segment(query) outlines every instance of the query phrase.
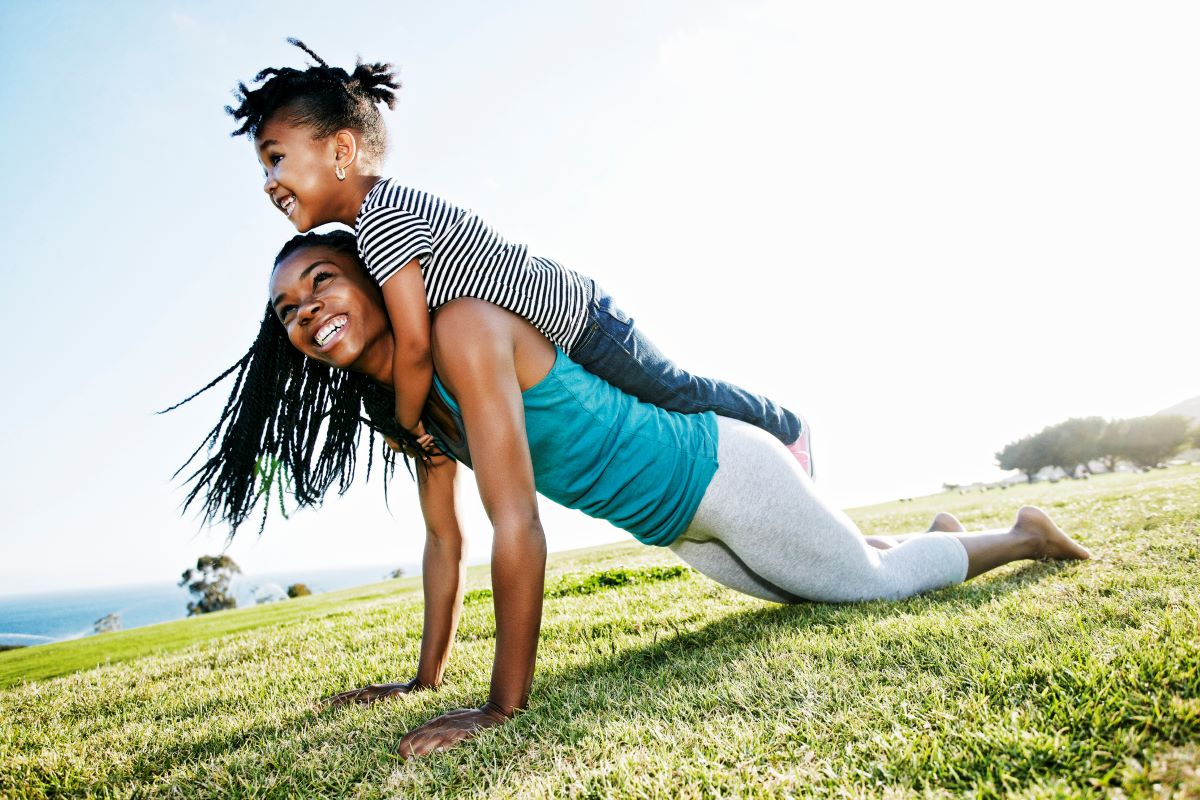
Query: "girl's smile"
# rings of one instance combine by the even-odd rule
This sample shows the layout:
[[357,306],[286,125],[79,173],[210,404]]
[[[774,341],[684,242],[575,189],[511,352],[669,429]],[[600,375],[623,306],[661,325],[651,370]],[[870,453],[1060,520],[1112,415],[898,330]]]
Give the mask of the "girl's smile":
[[344,187],[335,174],[337,150],[334,137],[314,138],[312,129],[289,121],[286,114],[280,114],[261,128],[254,141],[264,172],[264,189],[273,203],[301,233],[331,220]]

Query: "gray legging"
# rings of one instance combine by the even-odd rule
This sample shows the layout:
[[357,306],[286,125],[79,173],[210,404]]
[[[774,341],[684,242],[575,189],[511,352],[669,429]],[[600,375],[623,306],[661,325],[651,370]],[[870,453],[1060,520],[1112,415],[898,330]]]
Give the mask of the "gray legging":
[[682,559],[717,582],[747,594],[780,603],[804,601],[839,602],[901,598],[965,581],[967,572],[967,552],[954,536],[937,532],[911,537],[885,551],[869,546],[848,516],[822,502],[814,493],[812,483],[789,452],[770,434],[743,422],[717,416],[719,437],[717,470],[689,527],[670,547]]

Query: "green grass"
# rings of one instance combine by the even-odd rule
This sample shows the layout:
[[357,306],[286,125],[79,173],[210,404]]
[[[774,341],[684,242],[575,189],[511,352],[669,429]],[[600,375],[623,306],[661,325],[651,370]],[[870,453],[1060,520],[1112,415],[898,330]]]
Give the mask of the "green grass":
[[531,708],[511,723],[439,756],[405,763],[393,751],[403,732],[447,708],[479,704],[486,695],[494,642],[485,571],[473,570],[456,650],[443,689],[376,706],[315,714],[312,701],[343,688],[411,676],[419,644],[421,605],[416,578],[0,655],[0,796],[413,797],[1073,796],[1200,797],[1200,467],[1183,468],[965,495],[950,494],[852,511],[867,533],[920,530],[936,510],[952,510],[971,528],[1006,525],[1022,502],[1040,504],[1098,555],[1091,563],[1016,563],[958,587],[897,603],[779,607],[730,592],[677,565],[671,553],[630,543],[553,556]]

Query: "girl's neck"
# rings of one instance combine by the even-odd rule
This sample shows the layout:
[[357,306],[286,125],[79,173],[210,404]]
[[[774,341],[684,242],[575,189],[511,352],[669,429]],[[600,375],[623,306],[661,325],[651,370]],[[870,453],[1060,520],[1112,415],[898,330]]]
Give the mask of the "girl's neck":
[[359,211],[366,196],[374,185],[383,179],[382,176],[371,174],[349,174],[346,179],[346,185],[342,194],[343,199],[339,207],[335,209],[335,217],[329,221],[341,223],[354,229]]

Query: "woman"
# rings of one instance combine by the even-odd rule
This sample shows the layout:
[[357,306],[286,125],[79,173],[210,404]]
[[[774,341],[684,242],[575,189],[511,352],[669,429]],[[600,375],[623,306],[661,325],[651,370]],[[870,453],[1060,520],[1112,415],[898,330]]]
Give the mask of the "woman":
[[[778,440],[744,423],[708,415],[679,415],[636,402],[573,364],[530,324],[497,306],[464,297],[437,309],[431,326],[437,397],[428,414],[444,448],[471,462],[494,533],[491,572],[498,633],[490,696],[482,707],[447,713],[404,735],[399,750],[405,757],[439,751],[510,717],[526,704],[531,685],[541,616],[545,550],[534,490],[622,526],[647,543],[668,546],[699,571],[732,588],[779,603],[811,600],[834,602],[901,597],[948,586],[1020,558],[1084,559],[1090,556],[1038,509],[1022,508],[1012,529],[966,536],[950,515],[940,515],[932,532],[919,536],[865,540],[847,517],[818,500],[809,479]],[[375,390],[392,382],[393,335],[380,293],[362,268],[348,234],[296,236],[281,252],[270,280],[271,303],[260,339],[285,333],[295,353],[258,360],[259,379],[254,377],[254,350],[243,359],[235,392],[255,396],[263,422],[254,424],[251,405],[231,402],[222,418],[229,437],[256,444],[258,464],[264,454],[278,456],[293,470],[300,501],[319,497],[336,476],[347,487],[360,396],[378,420],[388,416],[386,393]],[[405,683],[370,686],[327,699],[331,705],[372,701],[440,684],[462,605],[462,537],[455,514],[453,485],[459,465],[440,456],[416,465],[420,500],[427,528],[423,578],[426,608],[417,677]],[[201,468],[191,498],[206,490],[206,508],[238,524],[257,498],[244,482],[246,457],[222,452]],[[319,433],[297,413],[307,396],[309,418],[328,405],[330,420],[318,462],[308,469]],[[313,361],[344,372],[343,382],[321,389]],[[291,369],[297,377],[273,396],[255,386]]]

